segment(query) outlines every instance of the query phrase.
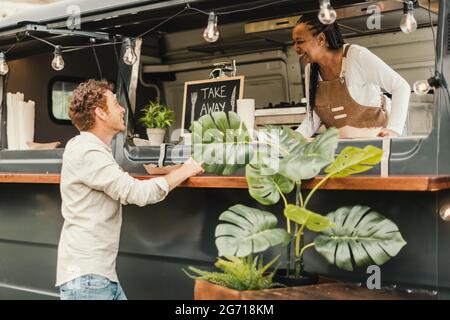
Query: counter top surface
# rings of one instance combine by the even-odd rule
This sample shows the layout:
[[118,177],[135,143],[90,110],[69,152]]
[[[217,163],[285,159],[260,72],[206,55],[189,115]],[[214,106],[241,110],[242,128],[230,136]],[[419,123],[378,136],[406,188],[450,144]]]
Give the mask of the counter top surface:
[[[414,176],[392,176],[388,177],[370,176],[355,176],[343,178],[335,178],[330,180],[320,187],[320,189],[329,190],[367,190],[390,191],[437,191],[446,189],[450,189],[450,176],[435,176],[418,175]],[[227,188],[244,189],[248,187],[244,176],[223,176],[203,175],[190,178],[181,184],[180,187],[203,188]],[[45,184],[60,184],[60,174],[54,173],[45,174],[39,173],[0,173],[0,183],[22,183]],[[303,181],[302,188],[311,189],[322,180],[322,176],[307,181]],[[142,174],[132,174],[135,178],[143,180],[158,177]]]

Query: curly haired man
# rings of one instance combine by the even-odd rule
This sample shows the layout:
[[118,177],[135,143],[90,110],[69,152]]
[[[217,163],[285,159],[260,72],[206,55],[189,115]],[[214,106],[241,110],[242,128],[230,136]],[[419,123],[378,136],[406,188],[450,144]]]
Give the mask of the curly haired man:
[[125,110],[118,102],[113,92],[112,85],[104,81],[90,80],[81,84],[74,90],[70,106],[69,117],[80,133],[67,143],[63,156],[60,188],[62,200],[62,213],[64,220],[58,249],[56,286],[60,288],[60,299],[115,300],[125,300],[126,296],[120,284],[115,270],[122,220],[122,204],[134,204],[142,206],[162,201],[170,191],[189,177],[203,172],[202,166],[191,159],[165,176],[143,181],[135,179],[121,169],[113,157],[111,143],[116,134],[125,130],[124,118]]

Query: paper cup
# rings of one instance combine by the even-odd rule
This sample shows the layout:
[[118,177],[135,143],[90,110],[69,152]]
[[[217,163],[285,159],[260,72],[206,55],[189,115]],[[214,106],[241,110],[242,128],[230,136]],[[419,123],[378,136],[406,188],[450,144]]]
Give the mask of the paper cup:
[[252,132],[254,128],[255,120],[255,100],[253,99],[238,99],[237,102],[237,113],[241,120],[245,125],[250,132]]

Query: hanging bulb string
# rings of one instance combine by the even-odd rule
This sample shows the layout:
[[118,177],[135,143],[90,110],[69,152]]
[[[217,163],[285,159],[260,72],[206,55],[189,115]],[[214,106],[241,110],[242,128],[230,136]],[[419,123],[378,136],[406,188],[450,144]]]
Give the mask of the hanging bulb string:
[[192,10],[193,8],[189,6],[186,6],[184,9],[173,15],[164,20],[158,24],[142,33],[136,37],[134,38],[140,38],[153,31],[161,26],[166,23],[175,18],[186,11],[190,9]]
[[191,7],[188,3],[185,8],[187,10],[195,11],[201,13],[205,15],[209,15],[209,12],[207,12],[203,10],[193,7]]
[[19,43],[22,39],[17,39],[16,42],[5,51],[3,52],[6,54],[10,51],[14,49]]
[[64,53],[82,50],[90,48],[94,48],[98,47],[107,46],[118,44],[122,44],[124,42],[122,41],[116,41],[114,42],[108,42],[100,44],[89,45],[71,46],[62,46],[62,52]]
[[97,55],[95,47],[92,44],[92,48],[93,54],[95,59],[99,74],[99,80],[102,80],[103,79],[101,66]]
[[[188,3],[183,9],[171,16],[154,26],[142,33],[136,36],[135,38],[140,38],[155,30],[183,13],[187,11],[193,11],[201,13],[205,15],[209,15],[209,12],[193,7]],[[246,12],[270,6],[278,4],[287,2],[291,2],[293,0],[279,0],[249,8],[239,9],[231,11],[215,12],[216,16],[220,16]],[[100,44],[89,45],[69,46],[61,46],[62,52],[69,52],[79,50],[88,49],[94,47],[106,46],[110,45],[121,44],[125,41],[123,40],[121,41],[113,41]],[[55,48],[56,45],[46,40],[26,32],[26,36],[27,36],[47,44]],[[17,39],[17,42],[5,51],[6,53],[13,49],[22,39]]]
[[227,15],[245,12],[251,11],[262,8],[270,6],[277,4],[278,5],[282,3],[288,2],[292,2],[292,0],[278,0],[280,1],[269,2],[271,3],[264,4],[249,8],[239,9],[231,11],[219,12],[216,13],[216,15]]
[[44,39],[34,36],[27,32],[26,35],[36,40],[40,41],[49,45],[53,47],[54,48],[56,48],[56,45]]

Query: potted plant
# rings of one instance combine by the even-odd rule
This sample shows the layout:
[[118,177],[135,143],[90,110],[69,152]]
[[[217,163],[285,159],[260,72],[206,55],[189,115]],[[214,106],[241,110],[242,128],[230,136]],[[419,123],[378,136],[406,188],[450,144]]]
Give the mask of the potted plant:
[[147,129],[147,134],[149,141],[149,146],[158,146],[162,144],[164,140],[165,133],[167,128],[169,128],[175,119],[175,113],[166,106],[161,104],[157,101],[151,101],[141,110],[144,114],[139,120]]
[[[329,262],[344,270],[352,271],[356,267],[366,266],[372,264],[380,265],[397,255],[405,243],[396,224],[366,206],[356,205],[340,208],[324,216],[311,210],[308,206],[312,196],[328,179],[343,177],[369,170],[381,160],[382,150],[369,145],[364,148],[346,147],[335,157],[338,141],[338,133],[336,129],[329,129],[314,140],[309,142],[299,134],[288,128],[271,126],[259,131],[256,138],[251,138],[245,127],[241,129],[238,116],[232,113],[219,112],[204,116],[192,124],[191,129],[195,160],[204,161],[205,172],[228,175],[245,166],[246,175],[250,196],[263,205],[273,205],[282,200],[284,205],[283,214],[286,220],[286,233],[289,239],[286,251],[286,264],[285,277],[276,280],[287,283],[294,279],[305,283],[305,277],[302,268],[302,257],[306,250],[313,248]],[[250,225],[248,221],[256,221],[268,214],[255,211],[259,209],[239,205],[239,212],[234,205],[218,218],[226,223],[216,226],[216,243],[220,256],[248,257],[272,247],[271,236],[259,236],[266,230]],[[304,198],[301,189],[301,181],[316,177],[323,170],[326,175]],[[311,243],[303,244],[306,229],[319,234]],[[295,204],[288,203],[287,196],[295,190]],[[199,280],[207,279],[195,269],[190,270],[196,272]],[[286,244],[286,241],[278,241],[273,244]],[[234,212],[236,216],[229,216],[228,211]],[[275,228],[273,222],[270,227]]]

